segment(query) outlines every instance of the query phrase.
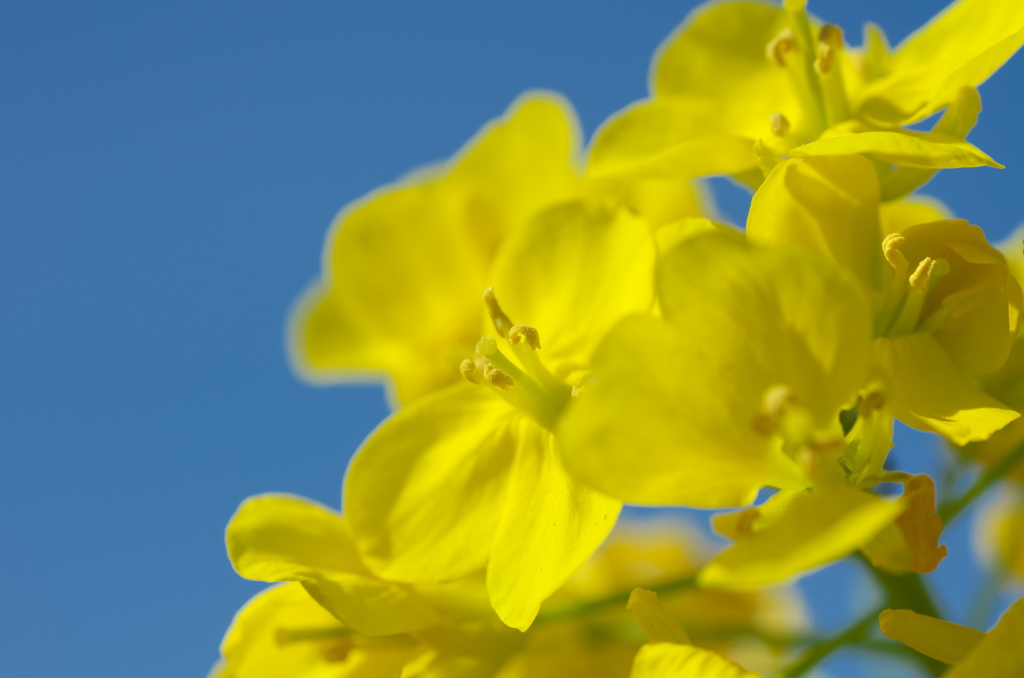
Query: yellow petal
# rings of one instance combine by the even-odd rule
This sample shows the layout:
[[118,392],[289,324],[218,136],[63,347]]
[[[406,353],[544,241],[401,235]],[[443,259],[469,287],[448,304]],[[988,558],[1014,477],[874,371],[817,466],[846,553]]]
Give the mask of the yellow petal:
[[791,501],[785,513],[773,524],[741,540],[721,553],[705,566],[698,576],[700,586],[745,589],[776,583],[847,556],[868,542],[899,515],[904,507],[898,502],[887,502],[872,494],[837,484],[798,496]]
[[490,284],[486,276],[500,238],[519,227],[536,209],[565,199],[580,188],[577,170],[573,167],[578,138],[573,114],[558,97],[533,93],[519,99],[504,117],[488,126],[450,164],[419,172],[403,182],[381,189],[344,210],[335,221],[325,246],[322,278],[300,301],[292,319],[291,342],[294,363],[310,379],[332,381],[391,375],[399,400],[406,402],[459,379],[457,365],[474,348],[482,316],[479,294]]
[[776,167],[755,194],[752,200],[747,225],[748,238],[755,243],[796,243],[818,251],[833,259],[859,279],[866,289],[879,288],[882,281],[881,237],[878,224],[879,188],[876,171],[870,160],[857,156],[813,158],[787,161]]
[[[487,585],[493,607],[505,624],[524,632],[531,625],[543,601],[564,583],[591,556],[614,526],[622,504],[579,483],[564,470],[553,435],[531,421],[523,420],[520,424],[517,454],[508,490],[507,507],[497,524],[493,550],[487,572]],[[492,514],[486,518],[493,528],[496,516]]]
[[[883,634],[910,647],[927,656],[948,664],[956,664],[965,658],[978,644],[985,637],[985,633],[974,629],[924,615],[908,610],[890,610],[882,611],[879,619],[880,627]],[[988,677],[989,673],[975,675]]]
[[315,602],[299,584],[287,584],[266,589],[248,602],[236,615],[222,643],[221,651],[225,660],[223,678],[279,678],[284,675],[293,678],[369,678],[398,677],[402,667],[415,650],[415,644],[406,637],[393,637],[377,640],[355,636]]
[[904,229],[900,250],[907,258],[912,271],[926,256],[943,259],[949,263],[950,270],[935,287],[922,311],[923,318],[941,309],[972,289],[980,300],[954,312],[933,331],[936,340],[956,366],[967,374],[974,375],[990,373],[1001,367],[1006,360],[1019,329],[1021,308],[1024,303],[1019,284],[1010,273],[1004,256],[988,242],[981,228],[960,219],[914,225]]
[[758,675],[747,671],[735,663],[712,651],[691,645],[682,645],[674,643],[654,643],[644,645],[636,655],[630,678],[759,678]]
[[889,75],[874,82],[861,95],[860,114],[895,124],[907,124],[924,119],[947,105],[962,86],[979,86],[1019,49],[1024,40],[1024,6],[1012,0],[962,0],[954,3],[898,46],[891,59]]
[[880,214],[881,226],[883,235],[901,232],[914,225],[951,219],[951,214],[948,208],[938,200],[929,196],[916,195],[906,199],[883,203],[880,208]]
[[752,137],[744,136],[725,126],[715,116],[716,111],[708,101],[688,100],[682,101],[657,99],[639,103],[612,118],[596,133],[589,159],[588,173],[598,177],[615,176],[636,176],[648,178],[683,179],[719,174],[735,174],[756,167]]
[[[727,235],[710,233],[689,238],[664,257],[660,269],[662,309],[670,324],[651,318],[630,318],[614,328],[596,352],[592,364],[594,380],[564,414],[559,430],[568,467],[597,489],[628,502],[718,507],[748,503],[762,485],[799,490],[808,483],[793,461],[779,451],[777,443],[755,427],[768,389],[784,384],[821,430],[837,427],[837,410],[852,399],[866,375],[871,328],[867,305],[854,282],[826,260],[798,250],[749,248]],[[753,350],[747,338],[758,336],[758,348]],[[637,450],[640,456],[622,454],[621,450]]]
[[[977,89],[970,87],[962,87],[931,131],[946,134],[964,140],[976,124],[981,110],[981,99]],[[882,194],[883,201],[894,200],[909,194],[924,184],[933,177],[937,170],[909,167],[895,167],[881,174]]]
[[715,515],[711,520],[713,528],[717,533],[735,541],[743,539],[758,531],[766,528],[783,516],[794,499],[805,494],[805,490],[793,491],[782,490],[776,493],[759,506],[746,508],[740,511]]
[[749,138],[771,138],[770,118],[773,113],[782,113],[796,129],[802,125],[800,108],[785,70],[774,65],[766,57],[767,45],[791,24],[788,15],[780,7],[754,2],[725,2],[699,7],[659,48],[652,70],[651,91],[658,98],[685,98],[700,102],[712,102],[718,131],[726,131]]
[[[631,318],[614,327],[595,354],[592,367],[598,381],[586,387],[563,416],[558,431],[567,467],[589,484],[611,496],[632,503],[720,507],[750,503],[763,485],[799,488],[808,483],[795,463],[747,428],[734,426],[738,415],[722,400],[707,397],[696,374],[691,346],[672,325],[654,318]],[[636,450],[637,454],[623,454],[622,450]],[[706,372],[698,376],[711,378]]]
[[[689,239],[663,257],[658,270],[658,292],[664,316],[682,332],[688,345],[685,351],[691,361],[707,365],[705,371],[693,364],[694,376],[708,374],[707,382],[688,379],[690,387],[702,394],[724,391],[727,385],[743,383],[742,394],[729,387],[733,420],[743,421],[748,411],[752,419],[760,409],[765,390],[780,383],[788,387],[799,404],[811,411],[822,430],[831,426],[838,409],[853,398],[852,394],[863,384],[869,358],[870,312],[854,281],[826,259],[793,247],[748,247],[726,234],[709,234]],[[750,336],[758,337],[760,349],[751,351]]]
[[987,438],[1021,415],[979,390],[954,365],[932,335],[924,331],[892,338],[875,339],[875,351],[879,363],[890,377],[892,382],[891,405],[894,415],[901,421],[915,428],[937,432],[958,445]]
[[604,178],[592,178],[586,183],[588,196],[605,197],[614,197],[620,202],[634,210],[646,220],[652,229],[656,230],[667,224],[683,219],[699,217],[706,213],[714,213],[714,207],[712,197],[702,182],[695,180],[681,180],[675,177],[666,179],[627,177],[608,177]]
[[345,479],[344,508],[365,564],[378,575],[391,580],[424,583],[455,580],[484,567],[491,549],[496,519],[503,510],[515,448],[514,430],[519,416],[514,409],[482,387],[465,384],[437,392],[394,414],[369,437],[353,460]]
[[238,573],[246,578],[270,582],[283,581],[301,582],[312,596],[346,625],[366,635],[386,635],[420,629],[438,623],[435,612],[426,600],[406,587],[382,581],[371,575],[359,560],[347,525],[339,515],[308,500],[281,495],[264,495],[247,500],[241,505],[229,524],[226,536],[229,555]]
[[887,162],[905,167],[928,168],[950,168],[987,166],[999,168],[1004,167],[972,144],[954,136],[935,132],[923,132],[907,130],[891,130],[887,131],[868,131],[823,138],[792,149],[790,153],[793,157],[836,156],[859,154],[872,155]]
[[903,513],[898,517],[892,527],[896,541],[894,548],[873,550],[870,543],[863,550],[874,565],[895,573],[915,572],[928,573],[936,569],[948,552],[946,546],[938,544],[943,525],[941,519],[936,515],[935,484],[928,475],[916,475],[903,481],[904,489],[903,499],[905,506]]
[[593,347],[612,325],[627,315],[649,312],[654,300],[655,244],[647,223],[627,210],[614,205],[581,201],[563,205],[541,213],[524,228],[509,237],[495,262],[492,278],[495,292],[505,311],[515,323],[534,327],[540,332],[541,358],[552,366],[567,363],[586,365]]
[[1018,600],[1003,615],[996,625],[974,648],[969,655],[946,674],[944,678],[973,678],[980,675],[986,678],[1015,678],[1024,674],[1024,644],[1020,643],[1024,635],[1024,600]]

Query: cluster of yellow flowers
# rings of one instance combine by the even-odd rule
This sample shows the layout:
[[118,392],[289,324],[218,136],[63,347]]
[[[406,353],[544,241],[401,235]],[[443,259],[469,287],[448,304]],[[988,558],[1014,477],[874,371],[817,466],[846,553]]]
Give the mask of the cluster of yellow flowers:
[[[357,451],[345,479],[341,514],[294,495],[263,495],[245,501],[227,527],[228,553],[239,575],[275,584],[240,610],[224,641],[216,675],[225,678],[561,678],[733,678],[803,674],[835,647],[866,642],[878,630],[899,643],[875,639],[871,647],[919,661],[932,675],[1018,678],[1024,674],[1024,601],[1013,605],[989,634],[942,621],[919,578],[946,557],[941,528],[989,485],[1008,474],[1024,480],[1024,342],[1017,340],[1024,297],[1013,272],[1024,273],[1019,237],[1002,253],[978,227],[952,217],[938,201],[912,194],[939,169],[1000,165],[965,139],[982,110],[977,87],[1024,43],[1024,1],[959,0],[893,50],[878,27],[867,27],[863,48],[849,47],[840,28],[809,16],[801,0],[714,3],[695,11],[659,50],[652,65],[650,96],[608,119],[584,153],[568,102],[546,92],[527,93],[474,137],[452,160],[375,191],[340,214],[325,245],[322,279],[300,302],[292,327],[293,356],[306,377],[323,381],[385,379],[395,411]],[[855,553],[886,590],[886,606],[830,639],[809,632],[799,597],[784,583]],[[938,504],[933,479],[887,468],[895,420],[942,437],[988,469],[967,493]],[[703,541],[680,523],[618,520],[622,504],[733,509],[712,519],[714,529],[735,543],[709,559]],[[1001,568],[1024,576],[1024,500],[1014,494],[984,518]],[[700,177],[725,174],[754,191],[745,231],[711,220]],[[899,498],[878,493],[880,483],[903,485]],[[776,493],[754,506],[765,487]]]

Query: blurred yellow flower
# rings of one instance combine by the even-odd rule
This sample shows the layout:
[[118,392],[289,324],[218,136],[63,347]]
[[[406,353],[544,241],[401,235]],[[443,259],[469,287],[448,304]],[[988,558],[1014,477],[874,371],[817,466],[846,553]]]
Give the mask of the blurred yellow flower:
[[[898,197],[926,180],[937,167],[1002,166],[963,139],[974,125],[980,106],[975,88],[983,82],[1024,43],[1024,10],[1017,0],[959,0],[891,52],[880,29],[870,25],[863,50],[846,48],[842,30],[831,24],[821,24],[807,16],[804,2],[784,2],[783,7],[750,2],[709,3],[695,11],[658,51],[650,69],[650,97],[614,116],[598,133],[590,158],[590,170],[596,174],[667,176],[735,175],[755,186],[761,181],[761,169],[767,170],[783,156],[868,154],[876,158],[889,197]],[[931,133],[903,129],[947,107],[952,108]]]
[[292,360],[302,374],[315,381],[346,381],[387,378],[395,402],[407,403],[459,380],[458,363],[471,352],[485,321],[478,295],[495,280],[489,275],[502,242],[521,231],[542,209],[587,195],[618,201],[645,215],[652,227],[701,213],[701,199],[698,191],[683,179],[647,180],[585,179],[579,166],[579,128],[569,103],[551,93],[531,92],[520,97],[503,117],[488,124],[448,163],[425,168],[348,206],[336,219],[324,247],[322,277],[299,301],[290,325]]

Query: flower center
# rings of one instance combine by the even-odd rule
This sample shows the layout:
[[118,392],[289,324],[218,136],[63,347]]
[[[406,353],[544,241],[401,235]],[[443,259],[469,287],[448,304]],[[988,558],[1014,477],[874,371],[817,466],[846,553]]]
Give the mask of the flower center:
[[[547,429],[551,429],[573,394],[573,389],[549,370],[537,355],[541,348],[539,332],[533,327],[514,324],[502,310],[492,288],[488,288],[483,295],[484,302],[499,338],[484,336],[477,343],[475,356],[460,363],[460,372],[468,382],[490,388],[500,397],[530,416]],[[503,344],[509,356],[502,351]]]
[[[817,31],[817,39],[803,6],[787,8],[792,26],[785,29],[766,46],[767,58],[776,66],[786,71],[805,117],[804,128],[798,131],[806,134],[806,139],[792,140],[798,144],[819,137],[824,130],[850,118],[848,101],[840,61],[844,40],[842,29],[832,24],[826,24]],[[789,130],[789,124],[779,124],[787,119],[780,113],[772,115],[772,131],[776,136],[785,137]]]

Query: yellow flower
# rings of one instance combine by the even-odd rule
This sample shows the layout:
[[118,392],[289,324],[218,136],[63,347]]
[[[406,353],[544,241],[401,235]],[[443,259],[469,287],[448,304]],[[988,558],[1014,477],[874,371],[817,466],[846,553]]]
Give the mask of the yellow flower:
[[[750,503],[762,485],[783,489],[767,505],[721,520],[718,530],[738,541],[703,569],[698,580],[705,586],[751,588],[782,580],[865,548],[886,569],[931,571],[943,555],[934,519],[934,491],[928,479],[909,479],[906,499],[891,503],[863,490],[879,481],[855,464],[843,475],[841,461],[848,455],[861,465],[857,447],[888,449],[891,434],[881,442],[878,432],[861,427],[853,432],[851,452],[844,443],[838,412],[851,406],[869,382],[872,324],[868,302],[854,279],[817,254],[776,244],[751,246],[722,233],[705,233],[683,241],[663,258],[659,267],[659,297],[666,320],[634,317],[614,328],[595,356],[593,378],[559,428],[569,467],[598,489],[627,502],[722,507]],[[872,398],[862,403],[863,421],[879,423]]]
[[369,437],[352,462],[346,478],[344,504],[363,558],[372,571],[389,580],[412,582],[450,581],[486,567],[490,599],[501,620],[518,629],[528,628],[542,602],[596,549],[613,525],[621,505],[568,475],[552,431],[564,410],[571,409],[572,391],[599,338],[621,317],[649,311],[653,302],[654,242],[646,221],[612,202],[583,200],[545,210],[503,242],[489,277],[494,287],[484,296],[497,335],[479,340],[475,355],[467,352],[461,370],[467,382],[436,392],[397,412]]
[[503,626],[490,611],[482,580],[472,578],[449,584],[415,587],[381,580],[369,572],[357,555],[346,518],[310,501],[285,495],[263,495],[244,501],[229,524],[226,537],[229,555],[235,568],[245,578],[271,582],[293,582],[261,592],[239,612],[222,645],[222,655],[227,666],[225,678],[275,678],[286,675],[304,678],[395,675],[421,676],[444,675],[442,668],[452,663],[474,668],[490,676],[520,644],[520,636]]
[[[693,626],[696,643],[723,650],[748,634],[767,634],[777,644],[803,629],[800,601],[787,591],[757,594],[698,590],[685,585],[701,562],[701,550],[679,522],[621,524],[606,545],[544,606],[544,620],[522,635],[502,626],[486,603],[481,580],[473,579],[445,586],[412,587],[376,580],[358,563],[345,520],[329,510],[297,497],[266,495],[250,499],[241,506],[227,529],[228,550],[238,571],[251,579],[291,581],[262,591],[239,611],[222,644],[222,662],[211,676],[218,678],[336,678],[392,675],[410,678],[440,677],[456,667],[470,674],[503,678],[627,678],[632,657],[642,641],[622,604],[613,597],[636,584],[677,587],[664,598],[670,612]],[[432,612],[428,618],[394,602],[399,595],[420,600]],[[606,601],[611,595],[613,603],[595,606],[592,601]]]
[[356,635],[325,610],[297,583],[274,586],[258,594],[238,612],[222,643],[221,652],[223,659],[216,678],[344,678],[362,676],[398,675],[402,667],[416,651],[417,645],[412,638],[389,636],[374,638]]
[[291,349],[294,363],[305,376],[316,381],[341,381],[389,377],[394,400],[405,403],[459,380],[458,364],[472,350],[484,323],[478,295],[494,281],[488,275],[503,240],[519,232],[541,209],[590,193],[613,197],[646,215],[652,226],[699,214],[699,196],[687,182],[678,180],[652,181],[584,180],[578,167],[579,137],[575,115],[563,99],[536,91],[520,97],[503,117],[490,123],[448,163],[424,169],[395,184],[376,191],[346,208],[336,219],[324,247],[322,278],[302,297],[292,318]]
[[992,630],[987,633],[905,610],[885,610],[880,617],[881,630],[884,634],[932,658],[954,666],[941,675],[945,678],[1016,678],[1024,674],[1024,644],[1020,643],[1024,635],[1024,601],[1019,600],[1010,607]]
[[[980,384],[987,393],[1019,412],[1024,412],[1024,339],[1018,334],[1005,364],[998,371],[981,376]],[[965,455],[989,465],[997,464],[1024,443],[1024,418],[1018,418],[986,440],[969,444],[959,450]],[[1024,276],[1024,252],[1021,247],[1024,240],[1024,229],[1018,229],[998,247],[1006,258],[1012,274],[1019,280]],[[1008,470],[1006,476],[1024,485],[1024,465],[1020,464]]]
[[1005,362],[1019,328],[1022,293],[1003,256],[987,242],[981,229],[963,220],[947,219],[922,203],[880,209],[880,188],[871,163],[861,156],[790,160],[775,167],[753,198],[747,226],[748,238],[759,243],[795,243],[825,255],[856,277],[872,302],[874,318],[874,354],[886,408],[904,423],[919,429],[935,431],[957,444],[984,439],[1018,417],[1018,413],[981,391],[972,381],[976,376],[995,371]]
[[[785,2],[784,7],[748,2],[710,3],[694,12],[659,49],[651,66],[650,98],[621,111],[598,132],[590,158],[591,172],[610,175],[689,176],[732,174],[757,186],[761,173],[784,156],[869,154],[880,160],[888,197],[898,197],[926,180],[937,167],[1001,166],[963,139],[975,123],[980,106],[975,88],[983,82],[1024,43],[1024,8],[1014,0],[960,0],[911,36],[891,54],[880,30],[871,26],[864,51],[847,49],[841,28],[809,20],[803,1]],[[947,107],[952,108],[931,133],[903,129]]]
[[607,494],[634,503],[722,507],[748,504],[763,485],[798,491],[812,484],[797,453],[816,448],[837,456],[843,438],[837,412],[851,405],[866,378],[870,355],[871,323],[868,305],[854,280],[820,256],[791,248],[749,246],[737,235],[709,232],[686,239],[662,257],[658,269],[659,299],[664,318],[640,317],[625,320],[611,331],[593,358],[593,383],[586,386],[558,428],[568,464],[582,479]]

